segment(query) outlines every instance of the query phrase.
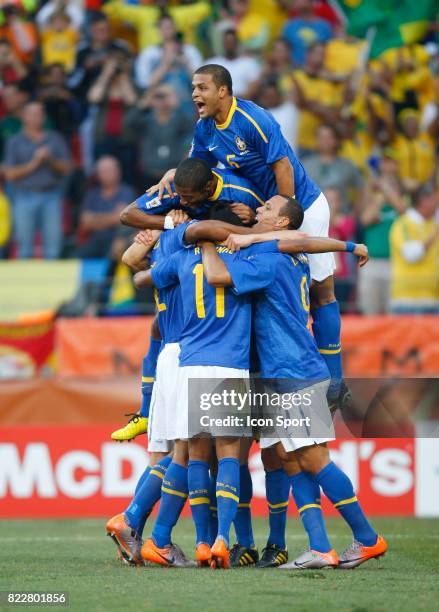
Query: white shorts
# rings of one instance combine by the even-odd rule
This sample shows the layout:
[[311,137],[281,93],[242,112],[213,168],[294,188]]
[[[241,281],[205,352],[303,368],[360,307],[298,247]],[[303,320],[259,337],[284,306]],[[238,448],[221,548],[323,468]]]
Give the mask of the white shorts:
[[179,359],[180,347],[178,343],[170,343],[165,345],[159,355],[157,362],[156,375],[152,393],[149,418],[148,435],[148,450],[152,452],[168,452],[172,450],[173,444],[168,434],[169,425],[175,421],[178,408],[177,382],[179,366]]
[[193,423],[195,419],[191,420],[191,428],[189,428],[189,379],[214,379],[214,384],[212,388],[213,393],[222,380],[227,379],[249,379],[249,372],[245,369],[239,369],[217,366],[183,366],[179,368],[178,379],[178,410],[172,431],[170,431],[170,439],[189,439],[204,431],[200,424],[200,430],[194,430]]
[[[260,448],[263,449],[276,445],[280,441],[286,452],[292,452],[298,449],[335,440],[335,435],[331,417],[326,397],[327,391],[329,384],[329,380],[326,380],[304,389],[300,392],[304,397],[307,393],[311,393],[313,398],[311,405],[309,407],[302,405],[300,412],[303,416],[308,416],[310,420],[310,426],[297,427],[291,434],[283,438],[281,429],[277,430],[278,435],[275,437],[266,437],[262,435],[260,439]],[[323,433],[326,437],[321,437]]]
[[[328,237],[330,218],[330,212],[329,205],[325,196],[322,192],[308,209],[304,211],[304,221],[299,229],[310,236],[323,237]],[[308,254],[311,278],[317,281],[322,281],[333,274],[336,268],[335,258],[333,253],[322,253],[318,254]]]

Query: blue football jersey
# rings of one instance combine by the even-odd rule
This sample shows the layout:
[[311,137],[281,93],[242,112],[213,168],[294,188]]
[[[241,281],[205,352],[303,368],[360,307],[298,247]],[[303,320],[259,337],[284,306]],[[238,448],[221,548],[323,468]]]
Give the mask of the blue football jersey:
[[231,202],[240,202],[249,206],[254,210],[264,204],[263,192],[247,179],[229,170],[217,169],[211,171],[218,177],[217,187],[211,198],[195,207],[183,206],[180,202],[180,196],[174,192],[174,187],[171,183],[173,193],[169,194],[166,190],[160,201],[156,195],[150,197],[145,193],[135,200],[138,209],[148,214],[163,215],[173,209],[183,209],[192,219],[205,219],[208,215],[209,209],[215,201]]
[[270,166],[275,162],[285,157],[290,159],[294,172],[295,196],[304,209],[308,208],[320,194],[320,190],[307,174],[291,147],[282,135],[280,126],[269,112],[250,101],[234,97],[229,114],[224,124],[218,125],[212,118],[200,119],[196,126],[190,156],[202,158],[212,167],[220,161],[225,168],[232,168],[236,174],[247,178],[262,191],[265,200],[278,193],[274,172]]
[[234,291],[238,295],[246,295],[253,291],[253,327],[260,364],[260,373],[263,378],[279,378],[313,382],[326,379],[330,377],[327,367],[308,328],[310,274],[307,256],[303,254],[292,256],[280,253],[254,254],[248,249],[242,249],[235,260],[226,262],[234,284]]
[[[199,247],[192,246],[182,251],[179,251],[152,269],[153,283],[160,289],[180,283],[184,317],[184,325],[180,342],[180,365],[220,366],[241,369],[249,369],[250,334],[251,330],[251,295],[237,295],[231,288],[216,288],[209,285],[204,277],[201,251]],[[225,263],[238,257],[233,253],[223,246],[217,246],[218,254]],[[273,243],[267,243],[264,248],[273,250]]]
[[[183,308],[180,287],[179,283],[159,289],[155,287],[154,294],[157,308],[159,329],[164,344],[179,342],[183,326]],[[186,228],[188,224],[181,224],[177,228],[162,233],[158,241],[151,252],[151,264],[152,268],[171,257],[173,254],[182,248],[182,241]]]

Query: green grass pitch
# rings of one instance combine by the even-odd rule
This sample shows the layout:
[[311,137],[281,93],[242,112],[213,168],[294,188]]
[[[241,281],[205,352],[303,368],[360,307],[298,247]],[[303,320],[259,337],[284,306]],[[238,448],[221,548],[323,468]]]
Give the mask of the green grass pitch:
[[[350,571],[290,571],[243,569],[215,571],[207,569],[130,568],[115,561],[115,545],[104,534],[104,520],[27,521],[0,521],[0,590],[69,591],[69,610],[130,610],[143,609],[153,611],[184,610],[221,611],[269,611],[274,610],[360,612],[396,610],[439,610],[439,520],[402,518],[377,519],[373,522],[389,541],[389,553],[379,561],[372,560],[358,569]],[[291,557],[305,549],[306,541],[299,521],[290,518],[288,524],[288,545]],[[334,518],[327,521],[328,529],[333,545],[340,551],[350,542],[349,534],[342,520]],[[188,555],[192,554],[194,533],[190,519],[182,519],[175,531],[174,540],[181,545]],[[259,519],[254,521],[257,544],[262,547],[266,533],[266,520]]]

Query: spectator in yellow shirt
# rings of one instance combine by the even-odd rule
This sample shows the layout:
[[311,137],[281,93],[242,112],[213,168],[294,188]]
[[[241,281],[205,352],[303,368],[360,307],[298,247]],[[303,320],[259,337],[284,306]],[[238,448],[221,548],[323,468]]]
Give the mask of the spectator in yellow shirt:
[[43,65],[47,66],[53,64],[61,64],[67,72],[72,71],[75,65],[76,53],[76,45],[79,39],[79,35],[77,31],[71,24],[71,20],[68,14],[62,11],[53,13],[50,18],[48,26],[41,33],[41,48]]
[[298,138],[299,155],[304,156],[317,150],[317,128],[324,123],[333,124],[337,121],[343,100],[343,85],[334,83],[327,79],[323,71],[325,56],[325,45],[319,42],[310,45],[307,52],[305,65],[303,70],[295,70],[292,75],[293,81],[293,98],[296,105],[300,110]]
[[437,215],[438,211],[438,194],[431,183],[427,183],[415,195],[413,205],[407,212],[394,222],[390,232],[390,240],[392,275],[391,290],[391,312],[401,314],[439,313],[439,227]]
[[390,49],[380,56],[379,60],[392,71],[392,76],[391,97],[397,112],[401,110],[404,106],[417,106],[421,111],[430,102],[434,101],[435,97],[435,86],[433,74],[429,67],[430,56],[424,46],[418,44],[414,44],[392,49]]
[[10,238],[12,222],[11,221],[11,210],[10,203],[8,199],[2,190],[0,190],[0,259],[6,256],[7,246]]
[[391,146],[396,152],[399,165],[399,173],[405,187],[408,191],[413,191],[420,187],[423,183],[432,180],[435,172],[436,164],[435,144],[433,135],[439,122],[438,118],[430,125],[428,131],[422,131],[419,124],[420,118],[419,112],[414,109],[405,109],[399,114],[398,119],[401,128],[401,132],[397,134]]
[[[159,45],[162,41],[158,27],[158,22],[162,13],[157,3],[145,2],[144,0],[135,5],[125,3],[124,0],[114,0],[103,5],[103,11],[113,20],[119,20],[131,24],[137,31],[140,50],[152,45]],[[184,44],[196,44],[196,28],[211,15],[211,7],[207,1],[197,1],[189,4],[174,5],[168,6],[167,11],[174,20],[178,30],[183,34]]]

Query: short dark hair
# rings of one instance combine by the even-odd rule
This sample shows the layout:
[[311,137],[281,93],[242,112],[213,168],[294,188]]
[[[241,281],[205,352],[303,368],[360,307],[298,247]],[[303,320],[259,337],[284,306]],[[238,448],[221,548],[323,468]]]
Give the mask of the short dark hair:
[[192,189],[197,192],[202,191],[210,180],[212,180],[212,174],[211,169],[205,161],[196,157],[183,160],[177,167],[174,179],[174,183],[179,186]]
[[435,193],[435,187],[433,182],[429,181],[429,182],[425,183],[413,192],[411,200],[413,201],[411,203],[414,208],[417,208],[425,197],[429,197]]
[[284,194],[278,194],[285,199],[285,203],[282,207],[279,214],[288,217],[289,221],[288,229],[297,230],[302,225],[304,217],[304,212],[302,207],[298,201],[294,198]]
[[234,213],[230,207],[230,202],[218,201],[213,204],[213,205],[209,210],[209,220],[215,220],[222,221],[233,225],[240,226],[244,226],[243,221]]
[[218,64],[207,64],[202,66],[195,71],[194,74],[210,74],[214,82],[217,87],[226,86],[230,95],[234,94],[233,93],[233,88],[232,79],[229,71],[224,67]]

